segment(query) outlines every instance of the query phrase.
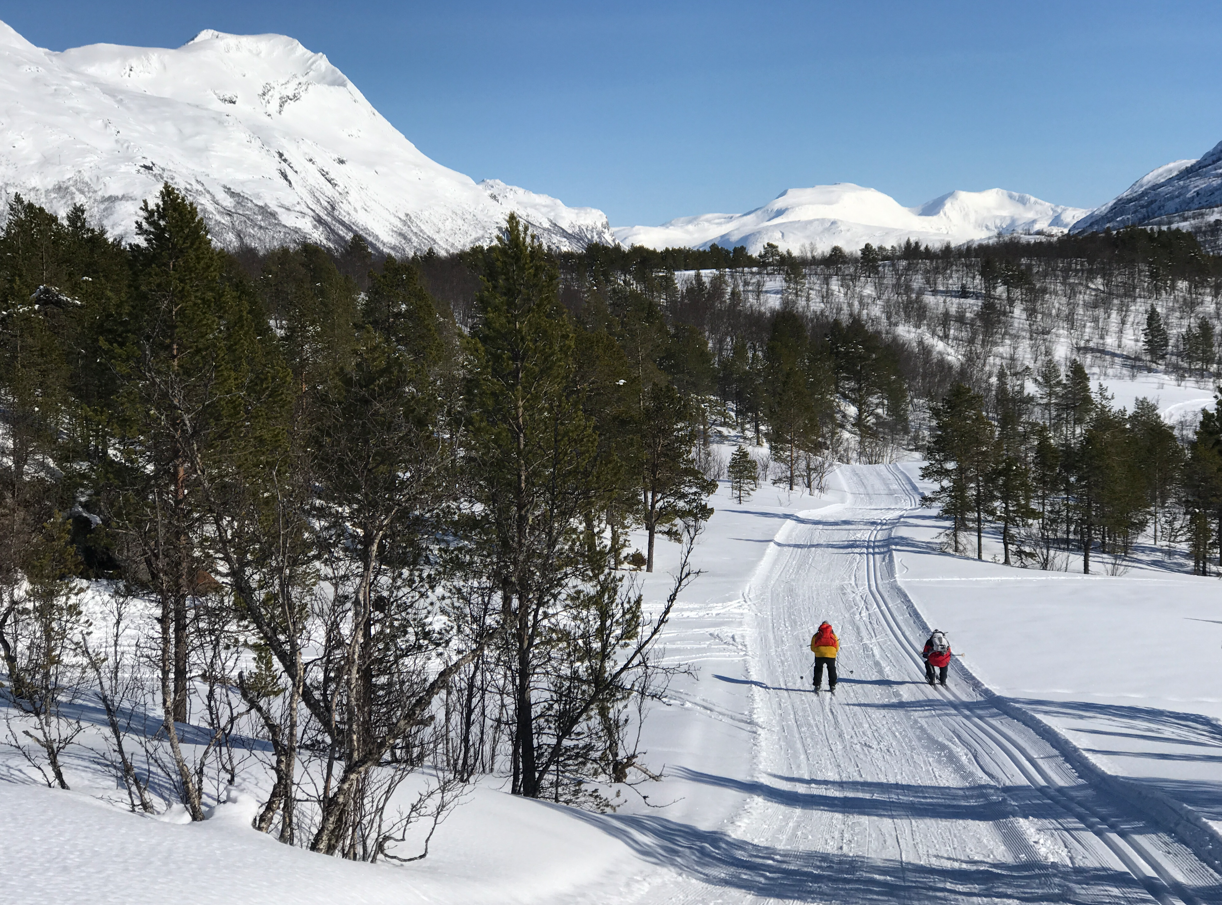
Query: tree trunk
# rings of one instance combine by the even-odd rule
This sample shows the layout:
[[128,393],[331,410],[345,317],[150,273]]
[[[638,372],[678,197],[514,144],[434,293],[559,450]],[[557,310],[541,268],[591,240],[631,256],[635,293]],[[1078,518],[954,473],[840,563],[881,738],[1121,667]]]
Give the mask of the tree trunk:
[[534,728],[531,694],[530,648],[520,640],[518,655],[518,673],[516,687],[516,722],[517,746],[520,763],[520,772],[516,792],[524,797],[533,798],[538,797],[538,778],[536,770]]
[[187,610],[191,587],[190,560],[186,527],[185,494],[185,467],[181,457],[175,468],[175,496],[174,503],[175,585],[173,597],[173,669],[172,708],[174,721],[184,723],[188,721],[188,667]]
[[656,513],[657,503],[656,496],[646,487],[644,491],[644,526],[647,532],[647,553],[646,572],[653,572],[657,519]]
[[977,559],[982,561],[983,508],[983,489],[977,484],[976,495],[976,528],[977,550]]

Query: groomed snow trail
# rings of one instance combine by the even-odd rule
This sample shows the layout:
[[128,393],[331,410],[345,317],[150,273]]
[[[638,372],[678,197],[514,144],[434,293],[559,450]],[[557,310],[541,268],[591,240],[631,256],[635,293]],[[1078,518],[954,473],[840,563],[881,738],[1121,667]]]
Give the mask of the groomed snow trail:
[[[686,774],[688,779],[741,792],[745,803],[734,821],[718,830],[703,830],[657,815],[611,818],[609,827],[646,859],[668,870],[626,881],[618,898],[639,902],[718,903],[782,901],[841,903],[1149,903],[1200,905],[1222,901],[1220,878],[1179,841],[1123,802],[1088,784],[1037,734],[1006,716],[968,681],[956,659],[947,689],[926,686],[919,653],[928,629],[894,578],[891,528],[920,498],[910,479],[894,466],[840,468],[835,477],[849,496],[846,506],[791,519],[778,534],[746,594],[755,622],[751,648],[758,744],[755,777]],[[841,638],[840,685],[834,697],[812,692],[809,640],[820,619],[830,620]]]

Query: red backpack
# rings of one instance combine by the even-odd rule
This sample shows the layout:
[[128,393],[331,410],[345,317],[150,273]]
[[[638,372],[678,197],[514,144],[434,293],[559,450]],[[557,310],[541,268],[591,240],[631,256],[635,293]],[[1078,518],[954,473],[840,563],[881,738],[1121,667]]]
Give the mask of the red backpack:
[[816,632],[814,643],[817,646],[831,646],[835,645],[836,641],[832,627],[828,624],[824,624]]

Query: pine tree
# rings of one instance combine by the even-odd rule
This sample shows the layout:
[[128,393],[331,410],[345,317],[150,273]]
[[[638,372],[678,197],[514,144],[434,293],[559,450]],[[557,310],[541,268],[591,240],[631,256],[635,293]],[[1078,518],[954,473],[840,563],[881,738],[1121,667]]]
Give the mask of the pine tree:
[[736,498],[738,503],[742,504],[745,498],[749,498],[758,485],[758,465],[744,446],[738,445],[729,462],[728,469],[728,476],[731,483],[731,494]]
[[1169,347],[1169,336],[1157,308],[1151,303],[1147,313],[1146,322],[1143,332],[1143,349],[1146,357],[1152,364],[1162,364],[1166,357]]
[[[584,784],[591,779],[618,781],[636,757],[624,739],[626,701],[647,693],[655,665],[648,656],[669,613],[673,598],[651,622],[642,613],[640,595],[622,589],[622,575],[611,569],[612,555],[602,536],[586,529],[617,491],[616,480],[604,470],[592,419],[584,412],[581,388],[576,385],[574,330],[558,300],[558,274],[552,257],[513,215],[486,257],[476,325],[471,330],[465,459],[472,491],[472,503],[463,533],[469,540],[470,572],[491,586],[505,638],[500,660],[506,672],[492,681],[507,688],[511,730],[511,792],[525,796],[580,801],[593,794]],[[639,342],[628,363],[638,375],[654,365]],[[673,413],[677,391],[656,379],[653,385],[667,391],[658,406]],[[664,527],[675,498],[657,507],[657,527]],[[659,421],[674,424],[684,420],[667,416]]]
[[1064,379],[1059,388],[1060,392],[1057,399],[1057,408],[1062,430],[1062,442],[1072,444],[1078,441],[1092,418],[1095,406],[1095,399],[1092,392],[1089,376],[1081,362],[1075,359],[1070,365]]
[[887,441],[894,440],[907,429],[909,400],[907,386],[901,374],[895,350],[855,317],[847,325],[838,320],[833,323],[828,335],[828,342],[833,363],[836,392],[852,414],[851,428],[858,438],[860,461],[880,461],[885,457]]
[[862,274],[869,276],[874,276],[878,274],[880,267],[880,256],[878,250],[870,243],[866,243],[862,248],[860,254],[860,263]]
[[785,466],[785,480],[790,491],[794,490],[803,456],[820,452],[824,444],[824,423],[830,419],[831,409],[830,399],[821,392],[826,390],[813,384],[810,375],[810,355],[805,326],[797,314],[783,310],[776,315],[764,358],[764,384],[767,388],[764,412],[773,456]]
[[1152,511],[1153,539],[1156,546],[1159,542],[1159,528],[1162,517],[1171,503],[1173,495],[1181,480],[1185,458],[1184,451],[1171,428],[1163,419],[1155,402],[1139,397],[1129,418],[1129,426],[1136,448],[1134,453],[1144,487],[1147,504]]
[[1219,549],[1218,562],[1222,567],[1222,396],[1216,396],[1214,410],[1204,410],[1185,467],[1183,481],[1184,506],[1189,516],[1189,542],[1194,561],[1194,572],[1203,575],[1208,574],[1211,551],[1216,540]]
[[102,463],[96,482],[109,488],[105,512],[131,545],[161,607],[160,674],[165,730],[172,748],[184,801],[194,819],[204,819],[199,786],[181,753],[175,725],[189,718],[190,601],[198,596],[207,565],[206,534],[199,492],[204,474],[257,425],[275,380],[274,356],[267,356],[255,316],[256,302],[222,253],[214,249],[196,208],[167,184],[154,205],[145,203],[137,231],[143,242],[131,250],[133,283],[127,336],[109,348],[110,363],[120,380],[115,411],[103,427],[114,434],[113,457]]
[[999,369],[996,385],[997,433],[997,460],[993,478],[997,500],[998,516],[1001,521],[1004,564],[1010,565],[1015,531],[1040,514],[1031,504],[1034,489],[1028,460],[1027,441],[1024,432],[1026,421],[1023,415],[1031,398],[1024,391],[1022,377],[1014,380],[1007,375],[1004,369]]
[[1211,372],[1216,362],[1217,352],[1215,345],[1213,324],[1203,316],[1198,322],[1195,328],[1191,325],[1185,331],[1182,342],[1184,360],[1190,369],[1194,369],[1202,376]]
[[974,522],[977,543],[977,559],[983,559],[982,543],[983,525],[991,514],[994,497],[992,479],[996,461],[995,431],[984,412],[983,398],[961,382],[954,387],[943,402],[932,408],[933,426],[925,454],[928,461],[921,471],[922,479],[937,481],[941,487],[929,496],[929,501],[941,503],[943,515],[951,519],[953,544],[956,554],[961,552],[961,534]]
[[1047,569],[1053,565],[1053,550],[1059,539],[1058,525],[1061,518],[1067,514],[1063,494],[1066,484],[1062,466],[1062,450],[1053,440],[1049,430],[1045,425],[1038,425],[1031,460],[1031,473],[1033,501],[1038,511],[1040,548],[1037,553],[1040,568]]
[[646,571],[653,572],[656,535],[660,532],[675,540],[681,540],[679,530],[683,522],[704,522],[713,512],[705,503],[705,498],[716,489],[716,483],[705,478],[691,458],[697,440],[692,422],[692,407],[672,385],[656,384],[644,392],[640,414],[642,449],[641,465],[642,519],[647,536]]
[[1084,574],[1090,572],[1092,550],[1097,540],[1102,552],[1120,556],[1128,554],[1131,542],[1145,526],[1147,508],[1143,483],[1135,453],[1135,445],[1124,412],[1112,409],[1107,398],[1101,396],[1093,404],[1091,418],[1073,455],[1072,474],[1075,506],[1081,529]]

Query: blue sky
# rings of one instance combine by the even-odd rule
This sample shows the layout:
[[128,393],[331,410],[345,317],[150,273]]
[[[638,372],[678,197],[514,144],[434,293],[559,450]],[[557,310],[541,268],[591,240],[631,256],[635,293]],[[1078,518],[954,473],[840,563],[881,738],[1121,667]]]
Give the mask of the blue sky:
[[1222,45],[1222,4],[1214,2],[1029,2],[1002,4],[970,2],[613,2],[344,2],[109,2],[105,0],[0,0],[0,17],[34,43],[55,50],[97,42],[177,47],[205,27],[236,33],[283,32],[329,57],[391,122],[431,158],[478,179],[493,178],[606,211],[613,225],[655,224],[682,215],[751,210],[790,188],[847,181],[880,189],[910,207],[956,189],[1007,188],[1062,204],[1089,207],[1105,202],[1156,165],[1202,154],[1222,139],[1222,97],[1217,66]]

